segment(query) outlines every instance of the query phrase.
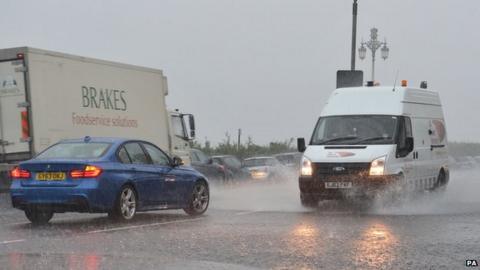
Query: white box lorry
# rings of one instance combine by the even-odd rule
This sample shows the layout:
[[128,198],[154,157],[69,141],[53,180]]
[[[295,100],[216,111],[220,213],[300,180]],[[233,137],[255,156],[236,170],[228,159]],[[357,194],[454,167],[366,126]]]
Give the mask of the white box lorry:
[[13,163],[28,159],[52,144],[62,139],[90,136],[138,138],[152,142],[171,154],[179,156],[187,162],[189,161],[189,141],[193,138],[195,131],[193,115],[167,110],[165,99],[168,93],[167,79],[161,70],[77,56],[27,47],[0,49],[0,164]]
[[371,197],[392,184],[396,184],[404,190],[431,190],[444,189],[449,179],[447,137],[442,107],[438,93],[430,90],[410,88],[406,86],[406,82],[402,82],[402,87],[357,87],[336,89],[331,95],[321,113],[307,147],[303,138],[298,139],[299,151],[304,152],[301,164],[301,171],[299,179],[300,197],[302,204],[306,206],[316,206],[320,199],[338,199],[348,197]]

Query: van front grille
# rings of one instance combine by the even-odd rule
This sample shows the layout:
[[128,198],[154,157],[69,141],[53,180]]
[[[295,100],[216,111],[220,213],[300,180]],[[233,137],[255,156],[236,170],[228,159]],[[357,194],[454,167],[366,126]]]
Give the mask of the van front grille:
[[370,163],[313,163],[313,170],[315,175],[321,176],[344,175],[363,175],[368,174],[370,167]]

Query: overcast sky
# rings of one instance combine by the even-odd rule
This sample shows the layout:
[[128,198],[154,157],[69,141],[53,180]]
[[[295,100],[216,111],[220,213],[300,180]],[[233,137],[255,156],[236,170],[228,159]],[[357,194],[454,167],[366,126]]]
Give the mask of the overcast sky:
[[[226,131],[235,135],[237,128],[242,128],[243,134],[252,136],[255,142],[261,143],[301,136],[309,137],[324,103],[335,86],[335,70],[350,68],[351,20],[351,0],[190,0],[124,1],[116,0],[42,1],[2,0],[0,48],[29,46],[162,69],[169,80],[168,106],[196,114],[198,137],[202,142],[206,137],[213,142],[221,142]],[[369,29],[374,26],[378,28],[380,38],[386,38],[390,48],[390,59],[377,61],[377,79],[383,84],[392,85],[397,71],[400,79],[408,79],[411,85],[418,86],[421,80],[428,80],[430,88],[437,90],[443,101],[450,140],[480,141],[480,88],[477,81],[480,76],[480,0],[359,0],[358,41],[369,38]],[[364,70],[366,76],[370,76],[370,61],[357,61],[357,68]]]

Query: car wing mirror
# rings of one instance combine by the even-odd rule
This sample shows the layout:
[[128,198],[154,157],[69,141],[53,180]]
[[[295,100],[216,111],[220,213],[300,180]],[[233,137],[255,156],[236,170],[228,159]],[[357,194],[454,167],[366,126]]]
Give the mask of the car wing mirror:
[[174,156],[172,162],[172,166],[175,167],[179,166],[184,165],[184,164],[183,160],[179,157],[178,156]]

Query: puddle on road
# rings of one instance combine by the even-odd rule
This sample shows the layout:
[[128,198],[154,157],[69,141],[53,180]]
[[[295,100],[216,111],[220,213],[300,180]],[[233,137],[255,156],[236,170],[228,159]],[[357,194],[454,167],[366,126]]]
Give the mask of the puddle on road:
[[[480,186],[480,170],[463,170],[461,171],[452,171],[450,177],[450,181],[444,194],[428,193],[409,198],[401,203],[396,203],[390,206],[385,206],[376,202],[371,208],[360,211],[367,214],[382,215],[426,215],[474,213],[480,212],[480,198],[479,194]],[[225,186],[212,184],[211,199],[211,208],[225,210],[258,211],[289,212],[309,212],[313,211],[300,205],[299,192],[297,178],[293,176],[284,181],[278,182],[254,182],[242,183],[235,185]],[[321,202],[318,211],[327,213],[332,212],[338,212],[351,213],[352,210],[348,204],[340,203],[333,201]],[[358,212],[358,208],[353,211]]]

